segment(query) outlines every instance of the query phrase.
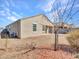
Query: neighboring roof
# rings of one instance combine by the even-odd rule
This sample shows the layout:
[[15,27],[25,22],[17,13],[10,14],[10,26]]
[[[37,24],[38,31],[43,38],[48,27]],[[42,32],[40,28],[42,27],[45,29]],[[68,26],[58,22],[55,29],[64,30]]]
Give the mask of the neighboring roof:
[[[43,16],[46,17],[49,22],[53,24],[52,21],[49,20],[48,17],[43,14],[37,14],[39,15],[29,16],[31,17],[26,17],[19,19],[18,20],[13,22],[13,23],[9,24],[10,25],[16,22],[19,21],[27,20],[27,19],[39,16]],[[8,26],[8,25],[7,24],[7,26]]]

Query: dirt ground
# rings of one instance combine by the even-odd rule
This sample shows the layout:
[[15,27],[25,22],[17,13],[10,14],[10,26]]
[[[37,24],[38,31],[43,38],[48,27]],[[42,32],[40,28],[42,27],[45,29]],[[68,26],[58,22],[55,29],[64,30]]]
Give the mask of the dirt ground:
[[[4,45],[4,48],[2,48],[0,46],[0,59],[75,59],[73,55],[73,54],[70,53],[69,50],[65,49],[70,46],[69,45],[69,44],[67,40],[66,41],[66,36],[68,35],[59,35],[59,39],[58,44],[61,45],[62,45],[62,48],[59,49],[59,47],[57,51],[54,51],[54,35],[40,35],[42,36],[31,37],[23,39],[12,39],[14,40],[8,39],[7,42],[7,46],[6,44],[6,40],[0,41],[4,43],[0,43],[1,46],[3,47]],[[66,45],[68,47],[63,46]]]

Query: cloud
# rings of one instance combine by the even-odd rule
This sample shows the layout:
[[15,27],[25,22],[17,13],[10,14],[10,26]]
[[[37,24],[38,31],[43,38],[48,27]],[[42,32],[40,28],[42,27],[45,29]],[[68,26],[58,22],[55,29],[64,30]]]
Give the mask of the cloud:
[[5,4],[8,8],[10,6],[9,2],[7,1],[9,0],[5,0]]
[[62,7],[65,6],[66,6],[66,5],[68,1],[69,0],[55,0],[57,1],[53,0],[49,0],[45,5],[40,6],[43,11],[46,12],[50,12],[55,6],[52,4],[57,4],[57,2],[61,3]]
[[46,14],[49,19],[53,22],[55,21],[58,22],[59,20],[58,21],[59,16],[58,16],[57,12],[53,12],[53,13]]
[[[58,14],[57,14],[57,10],[55,10],[54,12],[47,13],[48,18],[53,22],[59,22],[60,20]],[[58,8],[58,11],[60,11],[60,17],[63,17],[61,16],[64,11],[64,10],[66,8],[66,6],[63,6],[63,7]],[[79,7],[79,4],[74,5],[74,8],[73,9],[72,12],[77,11],[77,9],[75,9]],[[70,5],[68,5],[68,8],[66,9],[66,14],[67,14],[67,12],[70,12],[68,11],[71,8],[71,4]],[[63,21],[66,21],[64,20],[66,17],[64,16]],[[71,16],[73,13],[71,13]],[[70,24],[72,21],[71,22],[69,21]],[[60,10],[61,10],[61,11]],[[64,14],[65,15],[65,14]],[[56,21],[55,20],[56,20]]]
[[60,2],[65,5],[66,3],[67,5],[68,0],[57,0]]
[[7,19],[12,21],[16,21],[18,19],[14,16],[8,16]]
[[6,1],[7,6],[11,7],[9,6],[15,7],[16,5],[14,2],[14,0],[6,0]]
[[41,7],[41,8],[44,12],[48,12],[51,11],[52,7],[53,4],[55,0],[51,1],[50,1],[46,4]]
[[8,0],[4,1],[5,3],[1,6],[2,8],[0,11],[0,17],[3,17],[5,20],[5,18],[11,21],[14,21],[18,19],[16,18],[20,18],[20,15],[14,11],[10,9],[10,2],[9,4]]
[[20,15],[13,11],[12,14],[19,18],[20,17],[22,17]]
[[12,10],[10,14],[9,12],[7,16],[6,14],[7,19],[12,20],[10,21],[15,21],[22,16],[20,16],[20,15],[13,11]]
[[0,11],[0,16],[5,16],[5,11]]
[[5,10],[0,11],[0,17],[2,17],[7,19],[11,21],[16,21],[18,17],[19,19],[21,16],[15,12],[11,10],[10,9],[5,7]]
[[76,4],[75,7],[79,7],[79,4]]

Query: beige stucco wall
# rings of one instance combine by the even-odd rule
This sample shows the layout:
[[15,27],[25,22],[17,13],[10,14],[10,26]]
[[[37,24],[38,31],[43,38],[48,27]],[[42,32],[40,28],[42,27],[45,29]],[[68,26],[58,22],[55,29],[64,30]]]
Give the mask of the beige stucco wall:
[[[30,18],[25,18],[21,20],[21,38],[26,38],[27,37],[39,35],[46,34],[43,30],[42,32],[42,25],[45,25],[52,26],[53,28],[53,24],[49,21],[48,21],[47,17],[46,17],[43,15],[36,15],[38,16],[34,16]],[[32,25],[33,26],[32,24],[34,23],[37,24],[37,31],[34,32],[33,29]]]
[[[44,34],[48,34],[50,33],[45,33],[45,31],[42,31],[42,27],[43,25],[52,26],[53,27],[53,24],[49,21],[47,17],[43,15],[38,15],[30,17],[27,18],[23,18],[20,20],[13,22],[15,23],[10,24],[7,26],[5,27],[11,32],[9,33],[16,32],[19,38],[24,38],[32,36],[40,35]],[[34,32],[33,29],[32,25],[33,27],[33,24],[37,24],[37,31]],[[52,29],[53,29],[54,28],[52,28]]]
[[20,20],[16,21],[14,23],[10,24],[7,26],[5,27],[11,32],[9,33],[16,32],[18,37],[20,38]]

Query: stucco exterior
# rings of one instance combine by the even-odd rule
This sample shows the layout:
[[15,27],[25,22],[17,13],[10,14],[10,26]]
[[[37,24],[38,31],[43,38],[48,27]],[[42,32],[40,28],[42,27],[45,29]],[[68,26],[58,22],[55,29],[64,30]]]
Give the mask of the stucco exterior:
[[14,32],[16,32],[19,39],[21,36],[21,21],[19,20],[17,21],[16,21],[6,26],[6,28],[10,33],[11,34]]
[[[30,37],[30,36],[42,35],[42,34],[52,34],[53,31],[53,28],[54,26],[53,23],[50,20],[48,20],[48,18],[46,16],[40,14],[40,15],[36,15],[37,16],[27,17],[27,18],[23,18],[14,22],[15,22],[5,27],[10,31],[11,34],[12,32],[16,32],[17,36],[18,36],[18,38],[26,38],[26,37]],[[36,24],[36,31],[33,31],[33,24]],[[46,29],[43,31],[43,26],[46,26]],[[49,30],[51,30],[49,31]],[[50,32],[50,31],[52,31]]]

